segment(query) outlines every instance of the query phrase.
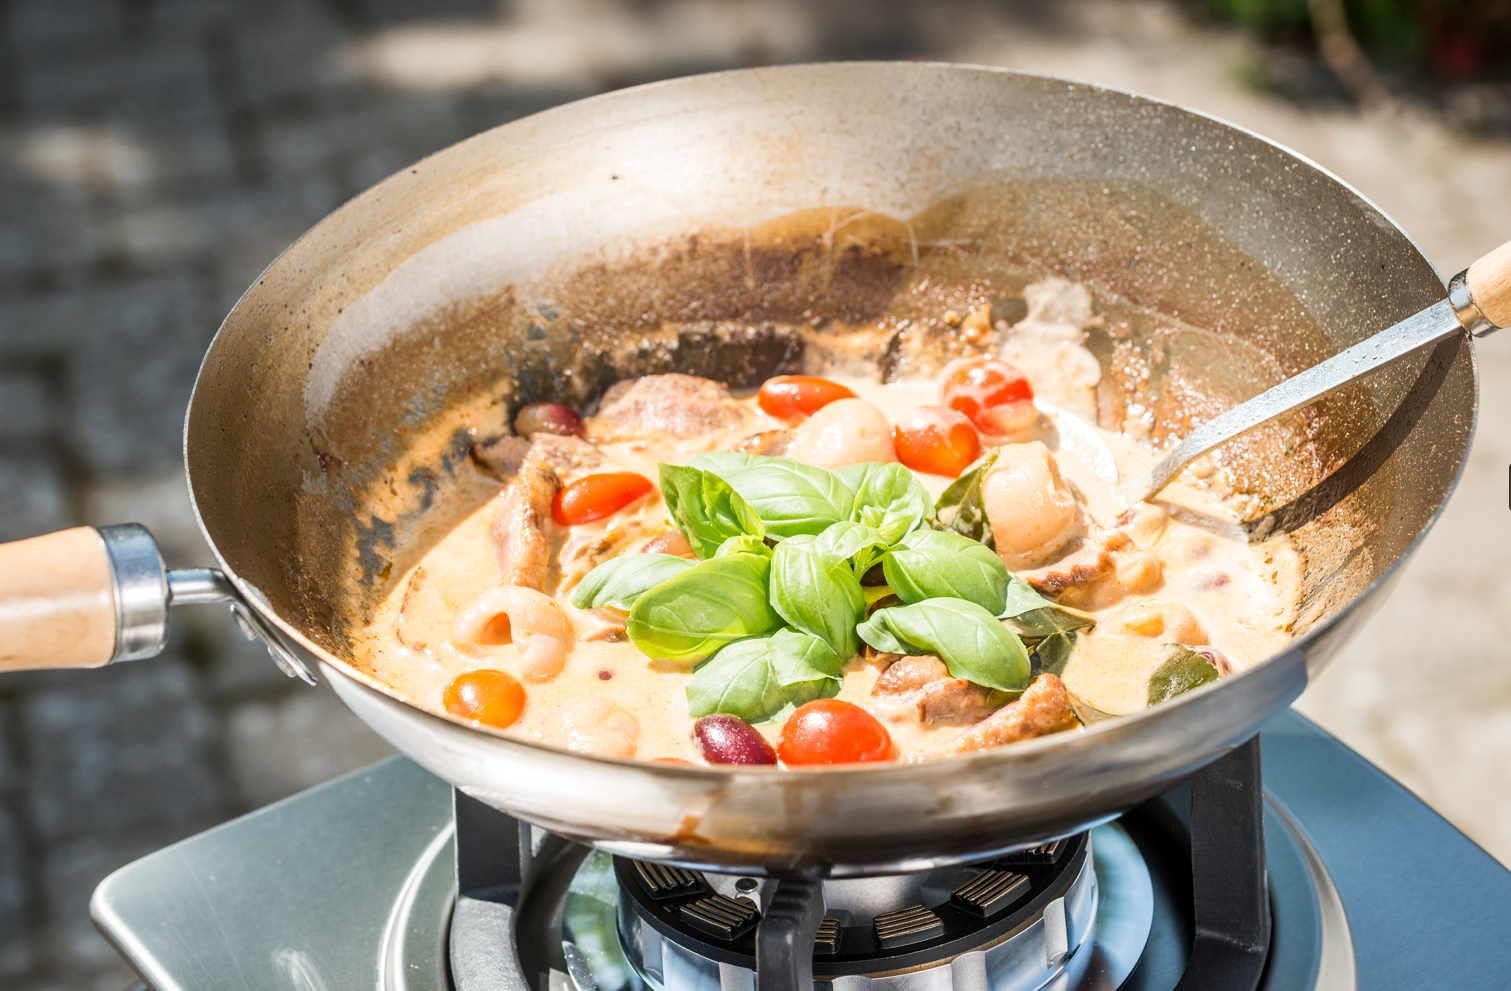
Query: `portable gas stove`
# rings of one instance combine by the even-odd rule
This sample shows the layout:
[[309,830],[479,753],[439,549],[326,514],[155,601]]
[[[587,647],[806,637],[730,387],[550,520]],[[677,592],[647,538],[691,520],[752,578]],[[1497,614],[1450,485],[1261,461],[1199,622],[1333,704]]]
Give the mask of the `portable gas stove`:
[[1399,785],[1305,719],[1288,711],[1268,722],[1261,736],[1154,801],[1089,831],[983,863],[883,877],[837,880],[720,875],[610,856],[544,833],[473,801],[400,757],[357,772],[152,854],[112,874],[95,892],[92,911],[100,928],[152,989],[551,991],[785,991],[811,983],[820,991],[966,991],[1232,989],[1505,989],[1511,978],[1511,874]]

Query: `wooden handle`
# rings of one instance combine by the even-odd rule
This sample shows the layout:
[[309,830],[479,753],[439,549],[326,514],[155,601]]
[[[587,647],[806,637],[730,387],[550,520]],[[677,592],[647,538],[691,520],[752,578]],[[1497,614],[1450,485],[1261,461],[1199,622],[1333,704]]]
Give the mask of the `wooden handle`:
[[102,536],[92,527],[79,527],[25,540],[0,545],[0,672],[28,669],[94,667],[108,663],[114,653],[117,621],[112,572]]
[[1467,284],[1471,297],[1483,316],[1498,327],[1505,328],[1511,325],[1511,242],[1507,242],[1474,262],[1468,269]]

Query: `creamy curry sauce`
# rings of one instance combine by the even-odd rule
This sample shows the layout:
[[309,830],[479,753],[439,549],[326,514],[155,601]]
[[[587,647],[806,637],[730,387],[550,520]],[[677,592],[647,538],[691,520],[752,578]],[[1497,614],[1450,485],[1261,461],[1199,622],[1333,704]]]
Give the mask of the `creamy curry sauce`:
[[[1055,437],[1046,419],[1012,441],[1047,443],[1062,475],[1078,495],[1089,533],[1120,533],[1114,578],[1064,590],[1058,601],[1094,615],[1098,625],[1080,636],[1062,676],[1066,689],[1090,707],[1115,716],[1145,708],[1150,674],[1166,642],[1215,647],[1223,675],[1261,661],[1285,646],[1296,613],[1301,563],[1284,537],[1250,547],[1233,511],[1203,490],[1176,482],[1154,504],[1129,510],[1125,500]],[[528,698],[523,713],[504,733],[599,752],[701,761],[684,690],[692,677],[690,664],[649,659],[620,634],[623,616],[572,608],[571,591],[608,544],[610,556],[635,553],[674,527],[657,490],[608,518],[568,528],[544,521],[552,558],[543,586],[568,616],[574,638],[561,671],[546,682],[523,681]],[[357,660],[398,694],[424,708],[444,715],[443,690],[464,671],[489,667],[521,675],[520,647],[511,644],[457,646],[451,639],[459,615],[502,580],[492,530],[504,492],[432,547],[378,608],[360,638]],[[997,352],[1024,369],[1040,398],[1093,422],[1097,367],[1073,318],[1060,321],[1053,297],[1001,336]],[[764,414],[753,397],[737,398],[749,416],[736,428],[685,439],[636,439],[598,444],[602,463],[560,472],[563,486],[588,474],[625,471],[656,479],[658,462],[683,463],[702,452],[728,449],[750,435],[792,426]],[[882,665],[858,656],[847,662],[839,698],[860,705],[882,720],[902,756],[911,756],[962,732],[961,724],[927,724],[915,703],[873,695]],[[939,387],[934,380],[891,383],[830,375],[895,423],[907,409],[939,402]],[[570,732],[574,701],[588,698],[614,703],[634,718],[609,727],[610,742]],[[1125,480],[1143,475],[1156,456],[1124,436],[1100,430]],[[915,474],[935,498],[953,479],[941,475]],[[798,441],[787,454],[800,460],[816,444]],[[756,728],[774,742],[781,727],[774,722]]]

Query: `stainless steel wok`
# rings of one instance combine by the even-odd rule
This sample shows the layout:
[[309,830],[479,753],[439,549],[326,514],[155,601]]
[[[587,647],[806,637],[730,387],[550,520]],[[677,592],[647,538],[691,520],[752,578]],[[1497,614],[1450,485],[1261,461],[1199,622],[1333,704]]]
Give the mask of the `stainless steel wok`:
[[[918,867],[1015,847],[1084,828],[1164,790],[1251,735],[1294,698],[1382,602],[1397,569],[1448,499],[1468,450],[1476,407],[1476,366],[1468,339],[1454,339],[1235,447],[1224,468],[1236,489],[1251,492],[1254,538],[1293,539],[1306,560],[1303,606],[1290,650],[1154,710],[1071,733],[937,762],[795,770],[677,767],[576,755],[453,722],[410,706],[346,659],[355,623],[413,560],[413,550],[497,491],[467,460],[471,444],[502,433],[519,404],[553,397],[581,407],[620,377],[677,369],[744,384],[822,360],[823,337],[877,325],[917,328],[972,280],[1003,289],[1056,272],[1088,283],[1108,319],[1091,343],[1103,359],[1102,422],[1116,427],[1139,406],[1152,410],[1158,440],[1443,297],[1444,282],[1405,234],[1350,187],[1294,154],[1240,129],[1164,103],[1076,83],[977,67],[910,63],[814,65],[729,72],[646,86],[567,105],[481,134],[398,173],[329,216],[274,263],[234,308],[204,359],[184,437],[193,504],[229,587],[214,572],[165,576],[140,531],[107,530],[102,558],[75,539],[78,570],[116,565],[116,655],[151,652],[167,601],[206,601],[224,593],[289,669],[315,673],[363,720],[406,755],[473,796],[564,836],[644,858],[749,871],[803,869],[845,875]],[[75,601],[76,614],[93,618],[95,641],[52,647],[80,664],[97,663],[103,600]],[[878,355],[883,365],[913,361],[895,336]]]

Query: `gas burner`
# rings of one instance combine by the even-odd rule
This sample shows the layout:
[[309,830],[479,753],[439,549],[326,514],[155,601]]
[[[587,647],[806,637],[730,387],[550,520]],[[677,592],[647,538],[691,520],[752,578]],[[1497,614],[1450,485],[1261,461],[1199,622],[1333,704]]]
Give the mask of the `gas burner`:
[[[969,987],[1039,987],[1060,973],[1089,937],[1097,910],[1098,886],[1088,835],[1082,834],[1026,852],[970,866],[945,868],[918,874],[823,882],[819,890],[822,918],[812,947],[814,980],[824,983],[853,976],[875,991],[953,986],[963,979]],[[780,882],[772,879],[690,872],[618,857],[612,859],[618,894],[615,932],[634,973],[657,991],[730,991],[755,987],[756,933],[763,905],[770,905]]]

